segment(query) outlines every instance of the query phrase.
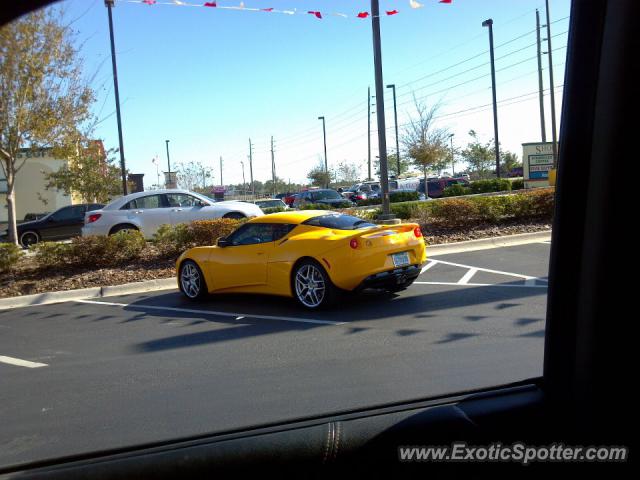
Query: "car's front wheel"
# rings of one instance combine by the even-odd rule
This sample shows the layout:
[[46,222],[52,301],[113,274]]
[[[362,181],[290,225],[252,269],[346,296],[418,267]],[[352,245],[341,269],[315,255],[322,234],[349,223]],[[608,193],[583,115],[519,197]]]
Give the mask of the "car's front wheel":
[[334,303],[338,294],[338,290],[332,283],[328,275],[322,266],[313,260],[304,260],[295,267],[292,277],[292,286],[293,294],[299,304],[308,309],[318,309],[328,307]]
[[191,300],[198,300],[204,298],[208,293],[206,282],[203,274],[199,266],[193,260],[186,260],[181,265],[179,271],[179,288],[184,295]]
[[24,231],[20,236],[20,243],[23,248],[28,248],[33,245],[39,242],[40,238],[37,232],[31,231]]

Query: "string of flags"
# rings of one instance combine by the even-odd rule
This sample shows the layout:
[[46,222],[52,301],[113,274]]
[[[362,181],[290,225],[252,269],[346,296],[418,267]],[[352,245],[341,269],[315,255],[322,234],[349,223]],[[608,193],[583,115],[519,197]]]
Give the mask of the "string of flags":
[[[246,7],[244,1],[240,1],[238,5],[222,5],[220,1],[208,1],[197,3],[180,0],[169,0],[165,1],[151,0],[122,0],[126,3],[145,4],[149,6],[162,5],[166,5],[186,7],[195,7],[214,8],[224,10],[235,10],[253,12],[271,13],[289,15],[311,15],[318,19],[322,19],[326,16],[331,16],[345,18],[355,18],[364,19],[374,17],[367,11],[359,11],[353,15],[349,15],[344,13],[334,12],[328,13],[316,10],[299,10],[295,8],[291,10],[283,10],[270,7],[264,8]],[[426,5],[415,0],[408,0],[410,9],[420,9]],[[384,10],[384,15],[380,13],[380,16],[393,16],[399,14],[401,10],[395,9],[390,10]],[[454,0],[434,0],[441,4],[452,4]]]

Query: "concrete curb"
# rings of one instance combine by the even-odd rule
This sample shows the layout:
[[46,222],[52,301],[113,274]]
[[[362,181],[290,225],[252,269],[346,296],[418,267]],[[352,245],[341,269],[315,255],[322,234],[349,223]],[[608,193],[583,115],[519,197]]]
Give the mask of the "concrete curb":
[[458,253],[481,250],[532,243],[536,243],[551,240],[551,230],[539,232],[518,234],[506,236],[496,237],[459,242],[435,245],[427,247],[427,257],[454,253]]
[[48,292],[36,294],[5,298],[0,299],[0,310],[57,303],[76,300],[96,298],[140,293],[177,288],[177,280],[173,277],[164,279],[156,279],[145,281],[112,286],[96,287],[55,292]]

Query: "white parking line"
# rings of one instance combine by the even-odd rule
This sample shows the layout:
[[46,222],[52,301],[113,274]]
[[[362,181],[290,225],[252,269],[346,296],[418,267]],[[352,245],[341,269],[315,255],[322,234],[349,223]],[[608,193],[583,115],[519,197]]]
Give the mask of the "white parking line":
[[12,365],[25,367],[28,368],[36,368],[45,367],[49,365],[43,363],[33,362],[12,357],[6,356],[0,356],[0,362]]
[[430,260],[421,270],[421,274],[425,272],[431,268],[435,265],[436,265],[436,262],[432,260]]
[[470,268],[465,274],[457,283],[461,285],[467,285],[469,281],[478,271],[478,269],[476,268]]
[[262,315],[242,313],[237,313],[218,311],[195,309],[145,305],[139,305],[111,302],[106,302],[90,300],[74,300],[79,303],[114,306],[134,308],[138,309],[159,310],[184,313],[190,313],[229,317],[234,317],[234,319],[245,318],[252,318],[270,320],[315,324],[330,325],[342,325],[347,322],[337,322],[325,320],[308,319],[291,317]]
[[495,270],[467,265],[450,262],[439,260],[432,259],[431,262],[454,266],[463,268],[468,269],[474,269],[475,271],[479,271],[496,274],[502,275],[511,276],[528,280],[538,281],[547,283],[547,281],[543,279],[536,277],[520,274]]
[[463,284],[456,282],[429,282],[415,281],[414,284],[429,285],[457,286],[460,287],[505,287],[512,288],[510,287],[519,288],[548,288],[547,285],[535,285],[521,284],[495,284],[473,283],[469,283]]

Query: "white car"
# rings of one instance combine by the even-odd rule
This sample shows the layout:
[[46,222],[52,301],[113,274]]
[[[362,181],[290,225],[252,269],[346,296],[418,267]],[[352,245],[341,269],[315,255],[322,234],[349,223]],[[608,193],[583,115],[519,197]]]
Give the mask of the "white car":
[[103,208],[98,210],[87,212],[82,229],[82,236],[97,235],[110,235],[118,231],[134,229],[141,231],[147,239],[152,238],[154,234],[162,224],[174,224],[186,223],[197,220],[204,220],[220,218],[232,218],[236,219],[265,215],[257,205],[238,201],[229,201],[215,202],[205,196],[185,190],[170,189],[172,190],[157,190],[134,193],[114,200]]

